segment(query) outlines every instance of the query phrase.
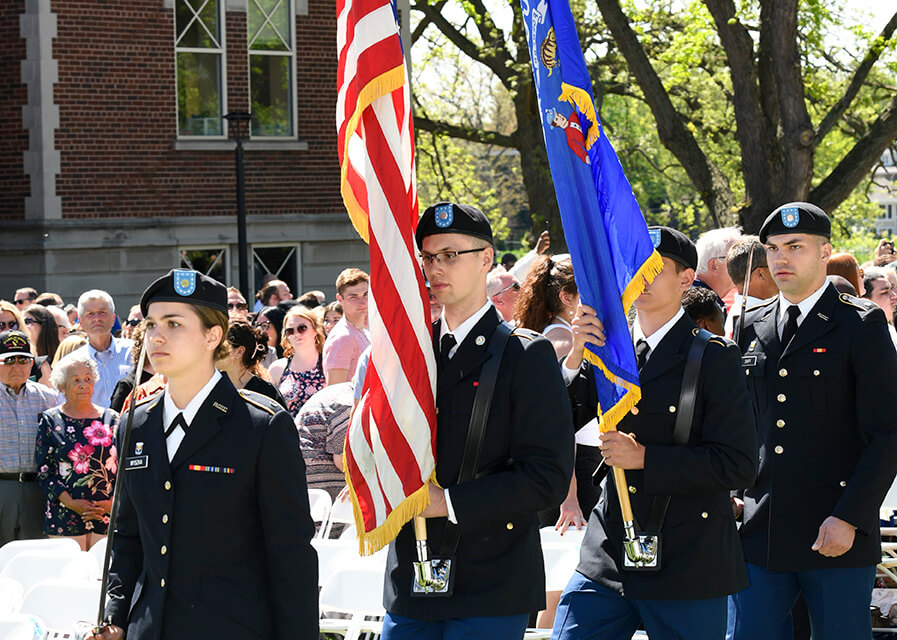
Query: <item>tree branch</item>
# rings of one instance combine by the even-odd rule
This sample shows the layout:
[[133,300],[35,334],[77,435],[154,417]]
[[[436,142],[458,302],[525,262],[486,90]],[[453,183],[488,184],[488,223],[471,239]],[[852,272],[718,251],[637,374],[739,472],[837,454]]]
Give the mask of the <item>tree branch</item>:
[[508,135],[493,131],[486,131],[469,127],[433,120],[423,116],[415,115],[414,120],[415,129],[426,131],[436,134],[446,135],[450,137],[483,144],[491,144],[503,147],[516,148],[517,142],[514,135]]
[[838,120],[842,117],[858,94],[875,63],[885,49],[885,45],[897,29],[897,12],[895,12],[878,37],[872,44],[856,70],[843,96],[836,102],[825,116],[817,128],[815,134],[815,139],[817,145],[829,134]]

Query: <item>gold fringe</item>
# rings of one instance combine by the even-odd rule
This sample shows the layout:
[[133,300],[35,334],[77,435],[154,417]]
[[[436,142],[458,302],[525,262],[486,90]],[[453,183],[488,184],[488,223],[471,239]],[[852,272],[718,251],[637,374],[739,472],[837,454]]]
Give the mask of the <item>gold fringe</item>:
[[[359,545],[359,554],[363,556],[372,555],[390,543],[398,534],[403,526],[414,517],[420,514],[430,503],[427,483],[403,500],[387,517],[384,523],[370,532],[365,531],[364,522],[358,500],[348,472],[348,465],[344,465],[344,473],[353,507],[353,512]],[[436,484],[435,469],[428,480]]]
[[558,99],[576,105],[581,113],[588,117],[591,123],[586,139],[586,148],[589,150],[598,139],[600,134],[597,117],[592,99],[584,89],[566,83],[562,83],[562,92]]
[[361,116],[374,100],[390,93],[404,86],[405,80],[405,69],[403,64],[383,73],[369,82],[361,91],[358,96],[355,109],[347,124],[341,169],[341,192],[345,206],[355,229],[361,238],[367,243],[369,242],[368,229],[368,216],[364,208],[358,201],[347,182],[347,173],[349,161],[349,143],[356,130]]
[[662,271],[663,267],[662,258],[655,249],[648,258],[641,266],[625,289],[622,295],[622,302],[624,311],[627,315],[633,303],[644,290],[647,284],[651,282]]

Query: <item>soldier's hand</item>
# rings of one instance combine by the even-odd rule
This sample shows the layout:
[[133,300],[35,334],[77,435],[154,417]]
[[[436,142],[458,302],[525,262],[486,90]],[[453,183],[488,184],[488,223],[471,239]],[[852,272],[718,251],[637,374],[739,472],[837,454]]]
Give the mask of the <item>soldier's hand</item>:
[[425,518],[448,517],[448,512],[445,497],[445,493],[443,489],[438,487],[431,482],[428,482],[428,486],[430,503],[420,515]]
[[115,625],[105,625],[100,634],[93,634],[87,637],[85,640],[122,640],[124,633],[123,629]]
[[571,369],[578,369],[582,361],[586,344],[592,344],[603,347],[606,341],[603,324],[596,314],[593,308],[586,305],[580,304],[577,309],[572,325],[573,339],[573,345],[564,365]]
[[734,516],[736,520],[740,518],[743,514],[744,506],[744,502],[740,499],[733,496],[731,500],[733,511]]
[[817,551],[822,555],[829,557],[837,557],[842,555],[852,548],[855,537],[855,527],[837,517],[829,516],[822,524],[819,529],[819,534],[811,549]]
[[624,469],[644,469],[645,447],[638,443],[632,434],[614,431],[599,434],[599,447],[604,460],[608,465]]
[[574,495],[572,498],[567,498],[560,506],[560,516],[556,523],[555,528],[562,536],[570,525],[575,526],[576,530],[581,530],[587,524],[577,499]]
[[542,255],[549,249],[550,245],[550,236],[549,231],[545,230],[540,235],[538,239],[536,244],[535,251],[538,255]]

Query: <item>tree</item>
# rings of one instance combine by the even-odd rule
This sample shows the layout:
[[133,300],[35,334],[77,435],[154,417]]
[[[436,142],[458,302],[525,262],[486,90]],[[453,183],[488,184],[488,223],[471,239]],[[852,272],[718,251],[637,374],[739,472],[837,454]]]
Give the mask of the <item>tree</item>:
[[[639,149],[626,141],[632,135],[644,137],[644,131],[628,132],[603,115],[608,108],[622,109],[619,100],[626,100],[632,113],[650,109],[653,130],[664,149],[637,159],[620,152],[624,167],[647,166],[667,179],[685,180],[715,226],[738,221],[748,230],[755,231],[771,209],[789,200],[810,200],[831,213],[868,178],[882,153],[897,136],[897,73],[893,61],[897,12],[878,35],[848,28],[835,0],[741,0],[680,0],[622,5],[620,0],[571,1],[603,117],[618,149]],[[432,27],[468,58],[489,69],[509,96],[516,118],[516,129],[507,133],[428,117],[416,117],[416,128],[468,140],[512,147],[519,150],[523,179],[533,215],[534,231],[547,216],[557,237],[559,222],[548,170],[519,4],[510,0],[513,19],[507,33],[498,28],[482,0],[418,0],[411,7],[420,19],[414,31],[415,40]],[[683,212],[692,202],[667,201],[673,212],[700,221],[701,213]],[[857,42],[864,54],[858,59],[850,53]],[[832,46],[833,39],[852,41],[846,46]]]

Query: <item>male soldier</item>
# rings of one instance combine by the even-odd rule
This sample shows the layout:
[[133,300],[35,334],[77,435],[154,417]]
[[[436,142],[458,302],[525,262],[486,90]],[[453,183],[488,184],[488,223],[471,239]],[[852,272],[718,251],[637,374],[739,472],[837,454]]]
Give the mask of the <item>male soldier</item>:
[[427,209],[419,221],[416,238],[431,291],[445,307],[441,319],[433,325],[434,352],[440,365],[437,384],[437,478],[441,488],[429,484],[431,505],[424,511],[431,550],[439,556],[443,538],[460,531],[455,557],[454,591],[450,597],[412,597],[412,563],[417,559],[412,525],[406,525],[389,549],[384,599],[386,611],[382,637],[386,640],[408,639],[523,638],[529,612],[545,608],[545,586],[537,512],[560,504],[566,494],[573,466],[573,438],[570,408],[551,343],[532,331],[516,329],[507,341],[500,364],[475,476],[470,482],[457,483],[476,391],[501,318],[486,294],[486,276],[493,264],[492,230],[484,214],[473,206],[441,203]]
[[884,313],[873,302],[838,293],[826,280],[826,265],[831,255],[830,222],[825,212],[810,203],[787,203],[770,214],[759,231],[760,240],[766,245],[768,264],[780,292],[776,298],[747,312],[741,341],[742,361],[758,419],[761,465],[756,485],[744,492],[744,523],[740,531],[751,587],[730,599],[729,637],[737,640],[784,638],[791,628],[790,611],[799,593],[803,593],[809,610],[814,640],[849,640],[871,637],[869,605],[876,565],[881,559],[878,509],[895,475],[894,453],[897,443],[893,382],[897,377],[897,357],[889,339]]
[[[613,473],[602,480],[602,497],[592,512],[581,551],[580,564],[560,599],[552,639],[629,640],[641,620],[652,640],[723,640],[726,627],[726,596],[747,587],[747,578],[728,491],[751,485],[757,472],[757,444],[754,417],[735,344],[714,336],[706,343],[696,384],[690,381],[688,387],[696,390],[690,435],[684,445],[676,446],[672,436],[679,411],[689,411],[681,394],[688,355],[698,330],[681,307],[682,294],[691,286],[698,257],[693,243],[680,232],[662,226],[648,230],[665,266],[634,303],[638,314],[632,329],[639,369],[642,400],[618,425],[619,431],[602,434],[599,444],[605,464],[625,469],[632,507],[639,526],[660,529],[660,570],[636,572],[624,566],[624,527]],[[574,322],[574,347],[563,365],[579,415],[595,415],[598,403],[594,375],[603,375],[582,359],[586,342],[603,345],[602,326],[591,308],[581,305]],[[665,520],[653,515],[666,496],[670,496]]]

